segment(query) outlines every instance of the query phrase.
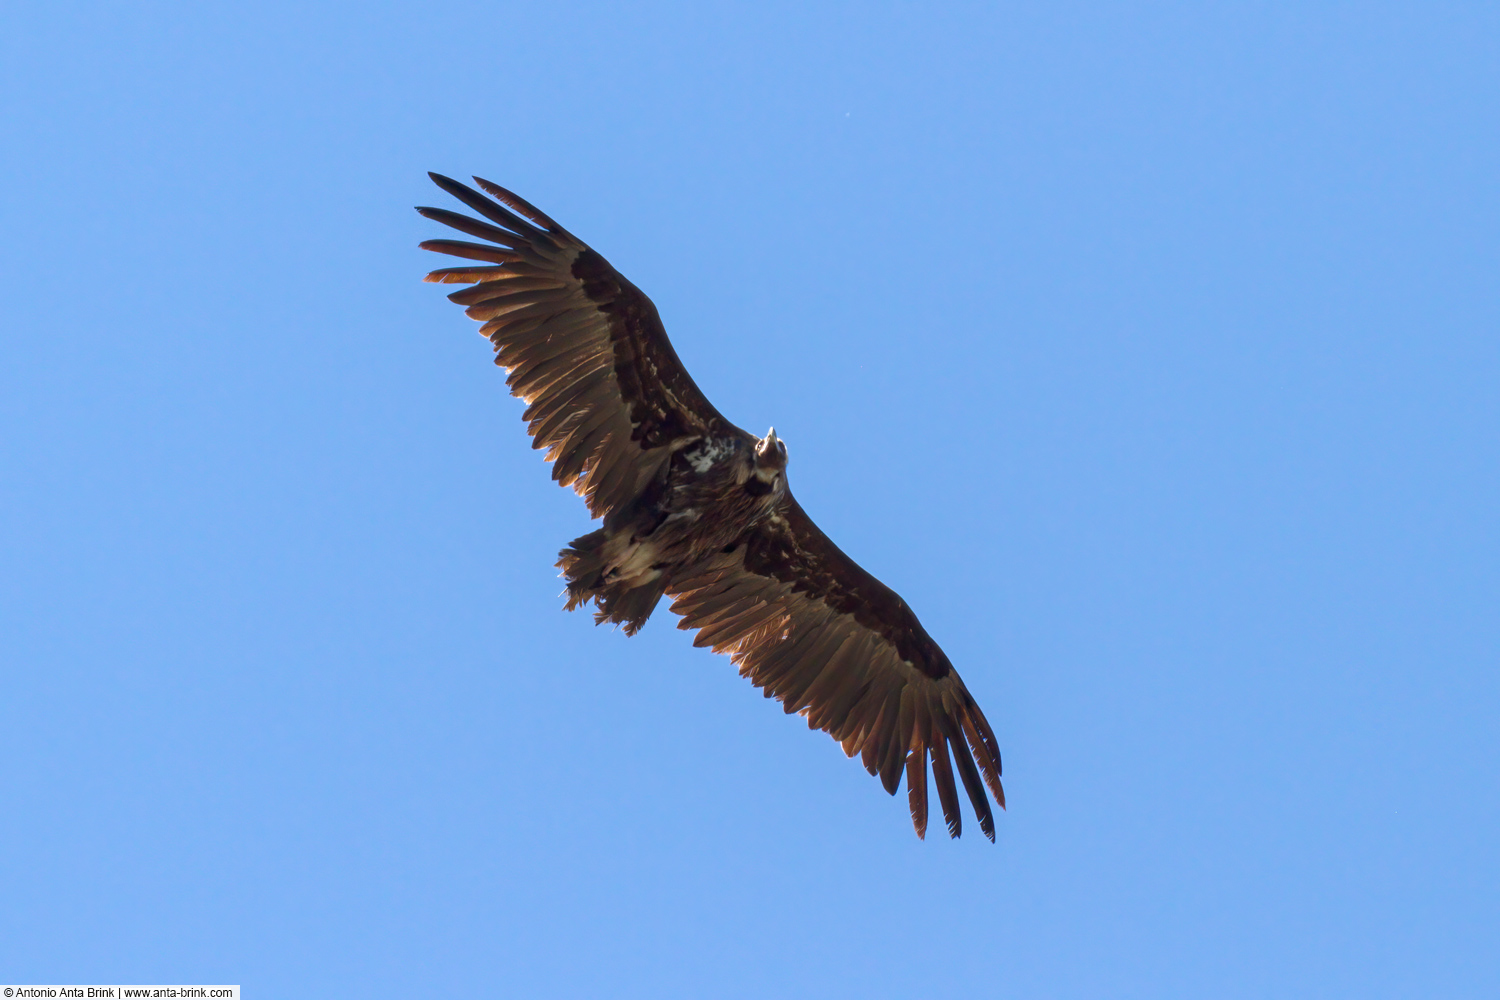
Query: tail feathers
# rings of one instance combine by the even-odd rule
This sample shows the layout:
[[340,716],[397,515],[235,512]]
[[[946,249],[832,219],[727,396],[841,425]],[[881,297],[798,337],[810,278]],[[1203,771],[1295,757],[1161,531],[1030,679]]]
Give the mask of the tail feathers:
[[621,625],[627,635],[633,635],[642,628],[651,615],[664,592],[665,580],[659,579],[627,590],[617,585],[594,594],[597,609],[594,614],[596,624],[610,622]]
[[565,609],[571,611],[588,602],[604,587],[603,577],[605,570],[604,544],[607,536],[602,529],[573,540],[569,547],[561,551],[557,567],[561,569],[566,580],[568,598]]
[[606,582],[608,567],[604,551],[607,533],[599,530],[574,540],[568,548],[561,551],[558,565],[567,581],[566,610],[572,611],[592,600],[598,609],[594,616],[597,625],[609,622],[622,625],[627,635],[633,635],[643,627],[663,595],[667,580],[660,578],[632,586],[624,582]]

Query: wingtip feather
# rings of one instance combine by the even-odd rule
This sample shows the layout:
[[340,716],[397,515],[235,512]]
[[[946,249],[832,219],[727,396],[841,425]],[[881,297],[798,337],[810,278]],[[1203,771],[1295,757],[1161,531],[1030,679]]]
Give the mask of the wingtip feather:
[[906,763],[909,808],[918,838],[924,840],[928,821],[927,780],[927,753],[925,743],[908,751]]
[[560,235],[567,233],[556,221],[523,198],[506,188],[474,174],[471,178],[481,189],[534,223]]

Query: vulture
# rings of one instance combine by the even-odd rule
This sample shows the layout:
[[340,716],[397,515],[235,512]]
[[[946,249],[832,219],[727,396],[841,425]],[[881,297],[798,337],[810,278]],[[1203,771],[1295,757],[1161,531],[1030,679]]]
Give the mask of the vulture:
[[1001,757],[992,728],[948,659],[902,598],[845,555],[814,523],[788,488],[788,446],[772,429],[760,439],[730,422],[709,402],[678,359],[651,300],[598,253],[528,202],[494,183],[473,178],[486,195],[448,177],[430,174],[436,184],[483,219],[440,208],[419,207],[420,214],[477,240],[434,239],[420,247],[477,263],[431,271],[426,281],[468,285],[450,295],[489,338],[512,393],[528,405],[523,415],[535,449],[545,449],[555,481],[578,492],[601,527],[572,541],[559,555],[568,611],[593,603],[596,623],[612,622],[633,636],[666,595],[682,629],[698,630],[693,645],[728,654],[743,677],[837,741],[894,795],[905,775],[911,817],[918,837],[926,837],[929,763],[949,835],[961,836],[961,817],[955,769],[983,832],[994,841],[994,822],[986,787],[1002,809]]

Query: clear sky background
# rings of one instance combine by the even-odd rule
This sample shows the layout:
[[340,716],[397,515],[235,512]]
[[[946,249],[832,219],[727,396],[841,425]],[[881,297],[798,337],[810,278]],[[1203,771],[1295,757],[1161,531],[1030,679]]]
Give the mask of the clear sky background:
[[[0,145],[0,678],[0,974],[9,982],[239,982],[250,996],[818,997],[1492,997],[1500,995],[1500,531],[1500,16],[1491,4],[272,4],[9,4],[0,19]],[[474,325],[419,276],[442,261],[415,246],[440,232],[410,206],[450,203],[424,171],[506,183],[589,241],[655,299],[687,367],[730,419],[789,440],[792,487],[830,536],[906,598],[951,656],[999,734],[1010,801],[997,840],[913,836],[904,803],[675,629],[665,608],[635,640],[562,612],[555,551],[590,525],[580,500],[552,485]]]

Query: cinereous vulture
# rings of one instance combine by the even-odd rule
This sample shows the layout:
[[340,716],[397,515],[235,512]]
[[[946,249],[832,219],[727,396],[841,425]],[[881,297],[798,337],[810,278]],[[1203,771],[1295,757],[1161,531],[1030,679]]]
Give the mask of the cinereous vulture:
[[682,628],[698,630],[694,643],[728,655],[745,678],[834,738],[894,795],[904,775],[917,836],[926,836],[928,761],[950,836],[962,831],[955,768],[986,836],[995,839],[986,785],[1002,808],[1001,757],[992,729],[948,659],[901,597],[865,571],[823,534],[794,498],[787,481],[788,448],[772,429],[760,439],[726,420],[701,392],[678,359],[651,300],[587,245],[526,201],[491,182],[474,179],[492,198],[435,173],[432,180],[487,221],[437,208],[419,208],[422,215],[484,242],[432,239],[421,247],[479,263],[432,271],[427,281],[469,285],[449,296],[482,324],[513,394],[527,403],[524,415],[535,449],[545,449],[555,481],[580,493],[601,528],[576,539],[560,554],[569,610],[593,602],[596,621],[616,623],[634,635],[666,594]]

